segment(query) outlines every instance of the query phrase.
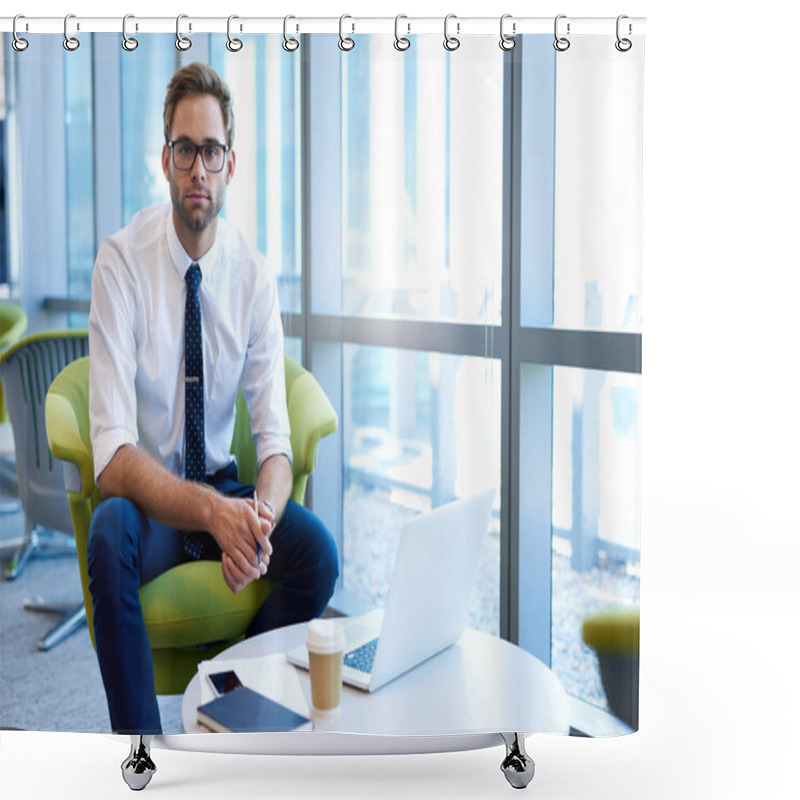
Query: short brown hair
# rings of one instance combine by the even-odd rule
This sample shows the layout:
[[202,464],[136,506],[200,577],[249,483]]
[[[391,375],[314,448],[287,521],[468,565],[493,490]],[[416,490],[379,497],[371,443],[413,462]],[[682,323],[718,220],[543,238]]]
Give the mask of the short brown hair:
[[227,145],[232,147],[234,135],[234,119],[230,89],[213,68],[203,63],[195,62],[182,68],[175,73],[169,82],[165,99],[163,116],[165,141],[170,142],[172,120],[177,103],[185,97],[208,95],[215,97],[219,102],[227,135]]

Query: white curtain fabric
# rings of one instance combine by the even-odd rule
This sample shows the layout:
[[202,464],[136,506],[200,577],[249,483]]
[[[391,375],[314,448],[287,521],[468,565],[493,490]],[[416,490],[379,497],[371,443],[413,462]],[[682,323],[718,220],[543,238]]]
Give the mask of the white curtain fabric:
[[[447,52],[439,35],[411,35],[409,51],[397,52],[391,36],[355,33],[355,49],[342,53],[334,33],[304,36],[298,53],[285,52],[279,34],[249,36],[241,53],[227,52],[224,34],[194,35],[193,50],[179,55],[169,34],[142,35],[136,52],[122,51],[117,34],[84,34],[77,52],[64,52],[61,35],[37,35],[28,53],[18,54],[3,39],[7,281],[39,329],[84,322],[95,248],[142,206],[169,199],[160,164],[161,106],[166,82],[178,65],[207,60],[230,85],[235,102],[237,169],[223,212],[266,257],[278,277],[287,351],[314,372],[338,411],[340,431],[322,447],[309,502],[335,535],[342,559],[341,591],[368,604],[384,604],[402,524],[413,515],[491,487],[496,494],[470,606],[469,625],[517,646],[549,667],[570,695],[618,716],[596,653],[581,640],[581,622],[603,609],[635,611],[639,603],[642,272],[642,119],[644,38],[635,35],[628,53],[617,50],[614,35],[571,35],[569,50],[556,52],[551,34],[520,34],[514,51],[502,52],[496,35],[464,35],[457,51]],[[52,298],[70,298],[71,316],[42,310]],[[38,723],[23,709],[2,724],[25,727]],[[66,138],[43,135],[65,127]],[[64,235],[42,237],[45,226]],[[13,690],[3,674],[2,696]]]

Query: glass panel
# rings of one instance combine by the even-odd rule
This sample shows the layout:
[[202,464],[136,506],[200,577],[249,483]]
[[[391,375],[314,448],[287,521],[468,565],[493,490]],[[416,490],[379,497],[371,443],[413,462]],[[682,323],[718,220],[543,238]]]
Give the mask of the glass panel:
[[569,693],[607,709],[595,654],[582,642],[582,621],[589,615],[608,608],[638,606],[640,555],[639,472],[640,376],[636,375],[557,367],[553,369],[552,441],[552,667]]
[[522,326],[551,327],[553,319],[554,180],[555,176],[555,90],[556,53],[551,36],[536,34],[521,36],[520,95],[519,116],[520,120],[519,213],[520,312]]
[[[78,50],[64,55],[64,116],[66,151],[66,177],[67,187],[66,221],[68,292],[69,297],[88,298],[91,290],[91,278],[95,255],[93,99],[92,65],[93,49],[93,37],[82,37],[81,46]],[[70,324],[82,324],[89,321],[87,315],[71,315]]]
[[588,37],[580,59],[558,60],[556,79],[556,119],[554,323],[557,327],[631,331],[641,331],[641,133],[642,63],[640,58],[625,60],[615,48],[607,48],[607,37]]
[[298,364],[302,364],[302,339],[295,337],[290,337],[286,336],[284,342],[284,353],[288,356],[295,360]]
[[122,125],[122,192],[123,224],[127,224],[136,212],[151,205],[169,201],[169,188],[162,171],[161,162],[162,147],[164,143],[163,120],[163,104],[167,85],[178,65],[174,35],[149,33],[138,37],[139,45],[136,50],[124,53],[124,58],[120,58]]
[[[384,604],[394,555],[403,522],[415,514],[489,487],[500,487],[500,364],[494,360],[364,346],[344,345],[344,409],[342,429],[345,456],[344,531],[344,583],[346,588],[375,605]],[[497,635],[499,631],[499,491],[493,516],[485,543],[470,611],[470,625]]]
[[264,253],[271,266],[277,273],[282,311],[302,313],[301,265],[300,92],[300,58],[282,49],[283,35],[258,36],[238,53],[230,53],[225,46],[226,36],[212,34],[210,50],[212,54],[210,62],[231,89],[235,119],[236,172],[228,190],[227,200],[222,215],[232,220],[242,231],[252,246]]
[[642,60],[622,58],[604,37],[585,37],[579,58],[555,58],[552,43],[539,36],[525,36],[523,42],[520,187],[521,319],[523,326],[639,332],[641,328],[641,179],[642,172],[641,99]]
[[[496,37],[471,37],[463,39],[458,59],[451,58],[436,37],[414,37],[409,51],[397,53],[390,36],[364,36],[342,60],[343,255],[342,272],[342,314],[357,316],[499,324],[501,283],[503,59],[497,58]],[[417,66],[424,62],[424,80],[419,79]],[[459,120],[457,127],[450,124],[452,117]]]

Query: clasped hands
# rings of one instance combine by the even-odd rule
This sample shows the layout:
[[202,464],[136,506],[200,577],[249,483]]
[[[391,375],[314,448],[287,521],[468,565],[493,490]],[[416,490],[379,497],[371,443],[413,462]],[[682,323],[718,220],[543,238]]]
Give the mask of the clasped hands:
[[[213,526],[210,531],[222,551],[222,572],[226,582],[235,595],[251,582],[266,574],[272,550],[270,538],[275,522],[274,513],[269,503],[263,500],[257,503],[257,514],[252,500],[226,497],[221,497]],[[258,549],[260,545],[260,560]]]

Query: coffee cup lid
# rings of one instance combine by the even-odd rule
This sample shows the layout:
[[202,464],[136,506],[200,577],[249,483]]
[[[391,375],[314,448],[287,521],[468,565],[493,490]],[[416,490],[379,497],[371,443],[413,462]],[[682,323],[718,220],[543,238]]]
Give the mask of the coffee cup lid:
[[335,653],[343,650],[345,645],[345,638],[340,626],[332,619],[313,619],[308,623],[307,644],[308,648],[320,653]]

